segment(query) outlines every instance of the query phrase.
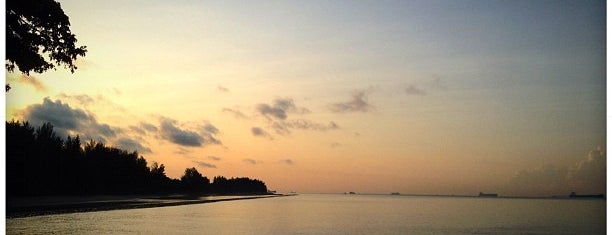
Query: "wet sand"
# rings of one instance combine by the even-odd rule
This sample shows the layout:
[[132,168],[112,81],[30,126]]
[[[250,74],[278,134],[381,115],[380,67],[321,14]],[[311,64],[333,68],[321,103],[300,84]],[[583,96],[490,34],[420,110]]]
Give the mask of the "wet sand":
[[230,196],[201,196],[181,195],[159,196],[94,196],[72,197],[24,197],[7,199],[6,204],[6,218],[13,218],[55,214],[86,212],[125,209],[132,209],[186,205],[208,203],[237,200],[242,200],[257,199],[284,196],[286,195],[252,195]]

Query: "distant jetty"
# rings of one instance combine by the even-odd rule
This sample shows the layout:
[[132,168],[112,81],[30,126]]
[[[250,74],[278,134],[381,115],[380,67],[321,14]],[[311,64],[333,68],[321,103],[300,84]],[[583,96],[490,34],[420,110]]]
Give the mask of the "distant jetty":
[[496,193],[486,193],[480,192],[478,196],[481,197],[498,197],[498,194]]

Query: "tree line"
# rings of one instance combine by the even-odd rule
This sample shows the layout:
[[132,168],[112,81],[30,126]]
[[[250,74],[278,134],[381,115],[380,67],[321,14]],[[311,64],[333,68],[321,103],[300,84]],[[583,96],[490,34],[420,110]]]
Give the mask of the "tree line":
[[69,195],[120,194],[171,194],[178,193],[201,194],[264,194],[268,191],[265,183],[257,179],[243,178],[226,178],[222,176],[215,176],[212,182],[193,167],[187,168],[179,180],[170,178],[165,174],[165,165],[154,162],[149,166],[146,160],[135,151],[131,152],[110,146],[91,140],[83,144],[79,136],[69,136],[65,139],[58,137],[50,123],[46,123],[39,127],[33,127],[28,122],[14,121],[6,121],[6,196]]

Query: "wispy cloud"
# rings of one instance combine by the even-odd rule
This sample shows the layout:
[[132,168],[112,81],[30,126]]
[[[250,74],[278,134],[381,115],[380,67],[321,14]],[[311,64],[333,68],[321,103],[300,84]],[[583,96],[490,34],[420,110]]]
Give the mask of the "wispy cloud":
[[270,119],[284,120],[287,119],[287,113],[290,112],[301,113],[301,114],[311,112],[307,109],[302,107],[297,107],[292,99],[288,98],[282,99],[276,99],[272,105],[264,103],[257,104],[256,110],[261,114],[266,117]]
[[190,153],[191,153],[191,151],[185,148],[180,147],[175,151],[173,152],[180,155],[186,155]]
[[234,117],[240,119],[249,119],[247,115],[246,115],[242,112],[240,110],[228,108],[225,108],[221,111],[233,114]]
[[207,158],[213,161],[220,161],[222,158],[221,157],[213,156],[208,156]]
[[77,95],[68,95],[64,93],[60,93],[60,94],[56,96],[58,98],[62,100],[75,101],[79,103],[84,106],[88,106],[92,105],[96,103],[96,99],[90,96],[85,94]]
[[217,166],[216,165],[201,161],[192,161],[195,163],[199,166],[205,168],[217,168]]
[[336,130],[341,128],[334,122],[330,122],[326,124],[316,123],[312,121],[303,119],[296,120],[292,120],[278,121],[272,123],[271,126],[278,134],[287,134],[291,133],[291,129],[299,129],[304,130],[321,131]]
[[283,159],[278,162],[289,165],[293,165],[295,164],[294,160],[293,160],[289,158],[285,158],[287,159]]
[[245,163],[254,165],[262,162],[255,159],[247,158],[242,160],[244,161],[242,162],[246,162]]
[[87,108],[95,107],[97,109],[104,109],[111,110],[114,112],[119,111],[123,112],[128,111],[122,106],[112,101],[103,95],[99,94],[94,96],[85,94],[70,94],[60,93],[55,97],[64,101],[69,102],[72,104],[78,104],[82,107]]
[[406,93],[410,95],[425,95],[428,93],[423,90],[424,89],[419,88],[415,85],[409,85],[405,90]]
[[269,139],[273,139],[271,135],[266,131],[262,128],[258,127],[252,127],[251,130],[252,135],[258,137],[264,137]]
[[218,84],[217,89],[218,91],[227,93],[228,91],[229,93],[229,89],[223,86],[219,85]]
[[367,94],[365,90],[355,91],[352,95],[351,100],[344,102],[335,103],[330,106],[331,111],[339,113],[354,112],[367,112],[373,110],[373,106],[367,102]]
[[47,92],[48,90],[47,86],[34,76],[30,75],[20,74],[19,76],[15,77],[7,77],[7,80],[16,82],[31,86],[37,90],[35,91],[43,92]]
[[140,125],[140,127],[147,131],[151,132],[155,132],[159,130],[158,129],[155,125],[145,122],[141,122]]

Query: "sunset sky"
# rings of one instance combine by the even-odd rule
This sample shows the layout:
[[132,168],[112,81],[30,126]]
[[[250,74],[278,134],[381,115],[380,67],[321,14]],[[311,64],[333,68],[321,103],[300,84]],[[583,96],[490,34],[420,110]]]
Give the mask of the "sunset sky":
[[6,95],[6,119],[27,120],[36,125],[49,120],[61,136],[79,134],[82,139],[102,140],[109,145],[137,151],[150,162],[164,163],[168,177],[179,178],[186,168],[194,166],[205,176],[249,177],[263,180],[270,189],[286,192],[346,192],[441,194],[477,194],[481,191],[510,195],[566,195],[573,191],[584,193],[604,193],[606,162],[606,39],[605,1],[184,1],[116,1],[60,0],[61,6],[70,18],[72,32],[78,37],[77,45],[87,45],[87,55],[77,61],[78,70],[73,74],[62,68],[26,77],[18,73],[7,73],[6,78],[13,88]]

